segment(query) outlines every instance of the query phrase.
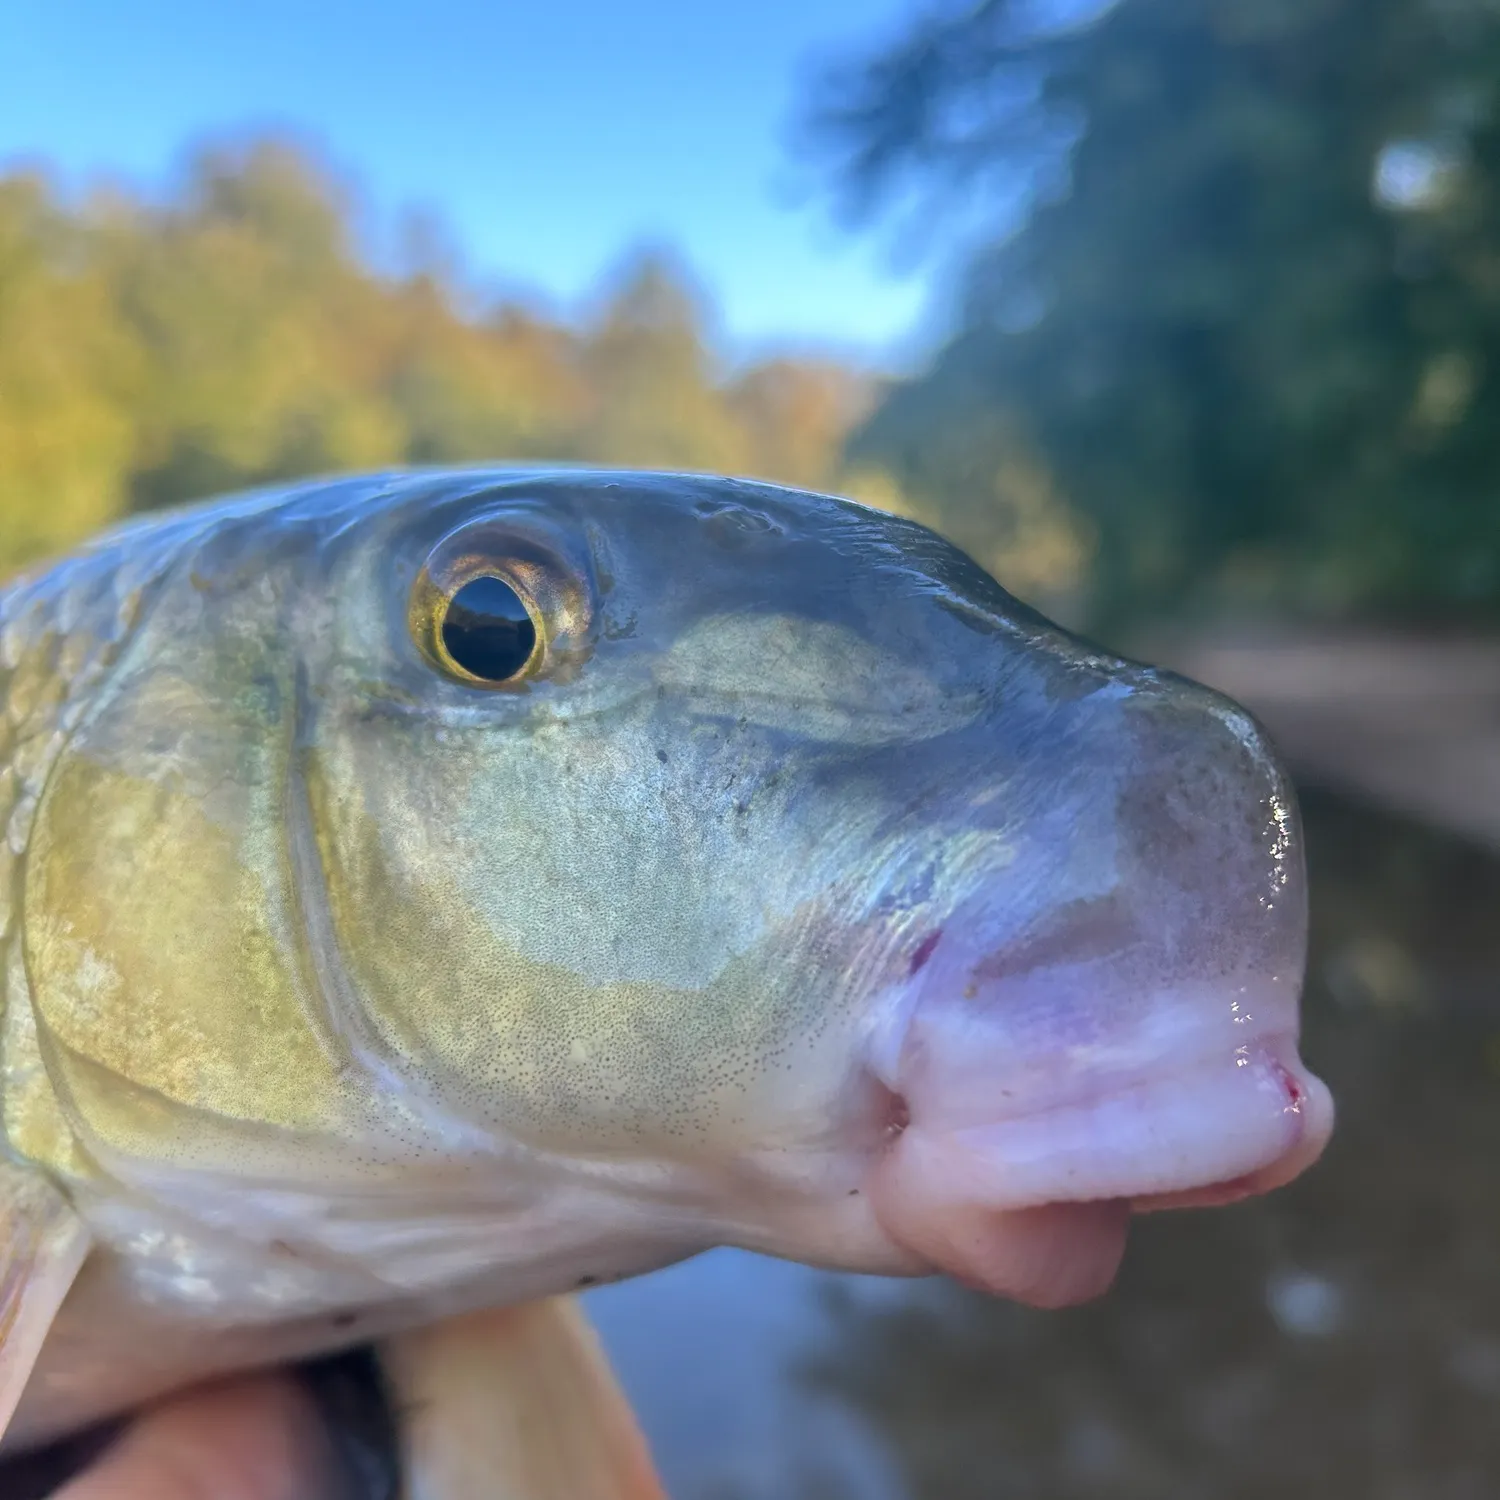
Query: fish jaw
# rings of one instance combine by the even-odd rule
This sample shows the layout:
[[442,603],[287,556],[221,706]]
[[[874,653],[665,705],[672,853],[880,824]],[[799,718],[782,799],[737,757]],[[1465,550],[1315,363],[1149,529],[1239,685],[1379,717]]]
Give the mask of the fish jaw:
[[905,1106],[912,1115],[876,1168],[868,1188],[877,1220],[897,1244],[964,1283],[1041,1307],[1064,1306],[1100,1295],[1110,1287],[1124,1251],[1132,1213],[1175,1207],[1217,1206],[1282,1187],[1318,1159],[1333,1127],[1333,1104],[1327,1089],[1300,1061],[1293,1040],[1284,1033],[1200,1059],[1181,1071],[1149,1075],[1055,1107],[1014,1114],[998,1107],[988,1119],[956,1117],[932,1099]]
[[940,924],[913,941],[906,980],[889,991],[871,1033],[868,1066],[886,1092],[890,1140],[872,1170],[868,1190],[876,1219],[897,1246],[958,1279],[1039,1306],[1069,1305],[1104,1292],[1117,1272],[1134,1212],[1225,1204],[1284,1186],[1317,1161],[1333,1130],[1334,1102],[1298,1054],[1300,991],[1305,961],[1306,883],[1294,795],[1265,739],[1249,717],[1205,689],[1164,679],[1142,682],[1115,741],[1124,749],[1111,786],[1101,764],[1090,781],[1111,791],[1075,801],[1020,850],[1011,870],[989,875]]

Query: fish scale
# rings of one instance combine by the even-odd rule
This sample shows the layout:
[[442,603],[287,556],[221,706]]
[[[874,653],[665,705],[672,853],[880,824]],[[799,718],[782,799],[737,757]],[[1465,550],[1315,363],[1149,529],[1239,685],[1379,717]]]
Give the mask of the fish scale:
[[[0,827],[5,831],[0,863],[0,939],[12,931],[17,917],[16,865],[24,853],[40,791],[70,729],[92,701],[92,695],[124,649],[150,598],[177,560],[226,522],[273,503],[285,492],[271,489],[233,498],[228,503],[180,510],[126,524],[68,559],[32,568],[0,587]],[[378,489],[389,477],[381,474],[365,480],[304,487],[300,494],[366,494]],[[0,989],[0,1014],[17,977],[7,960]]]

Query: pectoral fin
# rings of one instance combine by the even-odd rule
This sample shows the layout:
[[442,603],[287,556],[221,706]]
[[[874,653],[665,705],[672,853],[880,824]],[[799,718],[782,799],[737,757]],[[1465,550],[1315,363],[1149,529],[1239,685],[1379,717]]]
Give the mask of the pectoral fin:
[[17,1167],[0,1164],[0,1436],[10,1421],[54,1317],[85,1258],[91,1241],[88,1230],[67,1201],[48,1182]]
[[512,1308],[467,1316],[392,1339],[381,1351],[402,1431],[403,1500],[666,1500],[643,1438],[583,1312],[572,1298],[556,1298]]

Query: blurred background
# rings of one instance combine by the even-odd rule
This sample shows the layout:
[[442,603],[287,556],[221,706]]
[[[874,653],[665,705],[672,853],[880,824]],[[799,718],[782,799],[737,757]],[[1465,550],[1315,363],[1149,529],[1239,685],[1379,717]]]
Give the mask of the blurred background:
[[755,5],[494,0],[207,7],[180,0],[9,0],[0,10],[0,575],[131,513],[249,484],[350,467],[506,458],[707,469],[835,490],[918,517],[958,541],[1018,595],[1114,646],[1163,658],[1237,694],[1268,722],[1300,777],[1314,886],[1306,1052],[1339,1098],[1342,1128],[1324,1165],[1269,1202],[1145,1222],[1110,1300],[1072,1313],[1036,1315],[934,1284],[879,1284],[723,1253],[591,1297],[677,1500],[1202,1497],[1464,1500],[1500,1489],[1500,9],[1490,0],[758,0]]

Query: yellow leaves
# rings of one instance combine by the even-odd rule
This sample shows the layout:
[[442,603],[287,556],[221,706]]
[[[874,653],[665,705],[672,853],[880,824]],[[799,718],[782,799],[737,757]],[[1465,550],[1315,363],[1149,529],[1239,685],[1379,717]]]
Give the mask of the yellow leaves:
[[872,411],[879,393],[879,383],[871,376],[828,361],[771,359],[746,371],[728,390],[728,406],[747,434],[760,475],[801,488],[829,487],[835,477],[830,468],[830,457],[839,453],[848,432]]
[[1046,466],[1019,444],[990,456],[987,485],[978,484],[977,503],[943,506],[922,493],[908,490],[888,471],[877,468],[855,469],[840,477],[840,491],[878,508],[924,523],[953,540],[1014,594],[1063,613],[1086,586],[1096,541],[1094,529],[1068,505]]
[[591,394],[591,413],[579,432],[581,457],[629,466],[748,473],[753,467],[748,437],[735,420],[715,382],[697,302],[685,282],[664,259],[648,255],[627,269],[597,325],[583,334],[577,355]]
[[994,513],[1002,519],[1002,527],[990,550],[991,556],[978,555],[978,560],[1006,582],[1015,593],[1031,598],[1069,593],[1082,588],[1095,541],[1093,529],[1069,507],[1057,488],[1051,472],[1036,457],[1020,451],[1012,451],[994,468]]
[[284,153],[262,149],[248,154],[236,172],[218,158],[206,158],[200,170],[207,178],[189,185],[190,207],[114,215],[98,252],[119,304],[127,309],[150,366],[149,388],[129,413],[138,435],[133,491],[151,501],[189,498],[194,465],[183,466],[183,452],[197,453],[200,482],[216,487],[315,470],[387,463],[403,457],[405,432],[399,415],[379,390],[390,297],[368,273],[342,251],[342,223],[314,174]]
[[[40,177],[0,177],[0,572],[73,543],[130,508],[165,504],[265,481],[390,464],[534,460],[725,472],[849,494],[932,526],[964,548],[1015,592],[1064,613],[1087,576],[1095,537],[1055,488],[1049,469],[1004,421],[959,434],[953,465],[963,484],[899,483],[885,472],[843,468],[844,443],[884,394],[879,379],[828,360],[774,358],[731,372],[714,356],[704,307],[682,269],[660,254],[626,261],[593,316],[569,325],[516,301],[478,308],[453,274],[434,261],[402,279],[381,274],[357,257],[349,197],[313,160],[282,144],[200,154],[176,198],[159,205],[116,194],[70,210]],[[1451,378],[1428,402],[1451,399]]]
[[136,349],[101,276],[71,270],[77,246],[69,227],[48,210],[45,185],[31,178],[0,180],[0,572],[62,546],[109,520],[123,502],[122,482],[131,456],[132,432],[127,409],[140,376]]
[[170,503],[272,479],[396,463],[522,459],[724,471],[824,489],[833,486],[844,438],[873,401],[873,382],[833,364],[775,359],[733,375],[710,352],[701,310],[681,271],[656,256],[630,262],[594,318],[569,326],[517,302],[476,309],[449,272],[428,267],[403,279],[382,275],[358,257],[349,195],[313,159],[282,143],[199,152],[176,196],[161,204],[115,190],[76,208],[64,205],[45,179],[17,174],[0,180],[0,576],[37,555],[62,550],[131,508]]

